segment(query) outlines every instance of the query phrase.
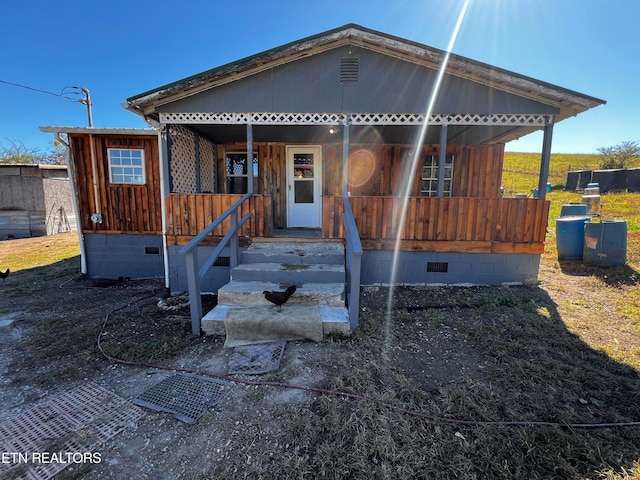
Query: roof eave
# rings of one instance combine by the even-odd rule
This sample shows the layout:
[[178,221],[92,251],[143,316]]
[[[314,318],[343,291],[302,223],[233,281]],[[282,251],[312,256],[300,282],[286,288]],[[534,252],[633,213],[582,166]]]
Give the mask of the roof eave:
[[[129,98],[123,106],[127,109],[143,117],[157,118],[156,107],[259,72],[313,54],[335,48],[348,43],[374,50],[427,67],[438,68],[446,57],[446,52],[429,46],[352,24],[348,25],[265,51]],[[555,106],[561,109],[556,121],[570,117],[606,102],[602,100],[464,57],[452,54],[448,58],[447,73],[488,85],[488,86]]]

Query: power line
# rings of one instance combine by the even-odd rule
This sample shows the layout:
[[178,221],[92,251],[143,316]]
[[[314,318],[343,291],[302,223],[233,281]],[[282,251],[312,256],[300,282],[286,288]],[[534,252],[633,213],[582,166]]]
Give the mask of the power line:
[[[47,91],[24,85],[3,80],[0,80],[0,83],[22,88],[41,93],[47,94],[65,99],[76,102],[81,101],[76,99],[66,96],[68,94],[64,91],[69,88],[73,89],[77,89],[78,87],[65,86],[59,94],[53,92]],[[81,92],[69,92],[69,94],[75,94],[79,95]]]

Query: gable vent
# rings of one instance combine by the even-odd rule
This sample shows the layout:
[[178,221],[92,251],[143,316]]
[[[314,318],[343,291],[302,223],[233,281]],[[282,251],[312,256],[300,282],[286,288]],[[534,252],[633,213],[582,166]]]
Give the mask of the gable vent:
[[340,74],[340,84],[349,84],[358,83],[359,79],[359,57],[341,57]]

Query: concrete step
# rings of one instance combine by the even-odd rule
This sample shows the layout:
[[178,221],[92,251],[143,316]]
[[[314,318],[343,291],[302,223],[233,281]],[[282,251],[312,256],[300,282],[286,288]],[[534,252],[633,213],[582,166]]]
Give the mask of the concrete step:
[[254,242],[249,248],[242,253],[241,263],[269,263],[292,264],[321,264],[344,265],[345,257],[344,247],[341,243],[333,242],[307,242],[293,243],[287,242],[283,243],[273,242]]
[[326,305],[293,305],[285,304],[280,312],[276,306],[257,306],[245,307],[230,305],[218,305],[204,316],[202,320],[202,328],[206,335],[226,335],[235,339],[242,336],[242,332],[247,332],[250,342],[284,339],[306,338],[320,342],[325,335],[336,334],[350,335],[350,328],[347,309],[343,307],[334,307]]
[[[233,281],[218,289],[218,305],[246,306],[271,305],[264,297],[263,291],[268,290],[282,291],[287,287],[278,283],[249,281]],[[308,283],[297,286],[297,290],[289,299],[285,305],[314,304],[325,305],[335,307],[345,307],[344,292],[345,287],[344,283]]]
[[344,265],[314,264],[272,263],[253,263],[249,264],[241,264],[236,267],[231,269],[229,278],[233,281],[242,281],[247,282],[252,281],[263,282],[267,282],[279,284],[297,284],[295,285],[310,283],[345,283],[345,270]]

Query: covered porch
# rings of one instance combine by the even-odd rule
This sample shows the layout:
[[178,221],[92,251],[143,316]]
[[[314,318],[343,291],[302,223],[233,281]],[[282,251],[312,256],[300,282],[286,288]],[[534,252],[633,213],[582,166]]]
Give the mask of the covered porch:
[[[345,239],[343,218],[345,202],[349,201],[360,240],[370,249],[388,249],[390,242],[399,241],[402,249],[414,251],[433,251],[542,253],[548,208],[545,196],[553,121],[553,116],[531,115],[433,115],[429,118],[417,115],[267,114],[160,114],[166,130],[164,154],[171,190],[165,193],[167,242],[171,245],[183,246],[247,194],[238,209],[240,219],[250,212],[251,216],[238,232],[246,242],[301,226],[316,229],[320,237],[326,239]],[[456,138],[502,136],[509,130],[534,125],[544,129],[539,180],[539,198],[503,198],[500,190],[504,147],[503,143],[466,144],[452,143]],[[308,146],[310,140],[320,141],[314,159],[315,175],[309,179],[296,176],[299,167],[291,162],[290,148]],[[299,198],[307,208],[312,202],[318,210],[317,221],[309,225],[293,223],[290,213]],[[228,217],[211,231],[204,242],[214,243],[232,227]],[[410,144],[421,128],[426,129],[420,145]],[[318,194],[300,195],[299,184]],[[241,171],[233,172],[231,162],[242,161]],[[269,141],[264,141],[266,135],[274,135]]]

